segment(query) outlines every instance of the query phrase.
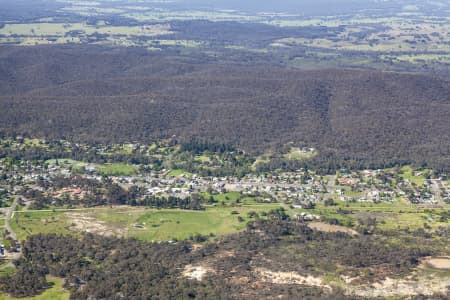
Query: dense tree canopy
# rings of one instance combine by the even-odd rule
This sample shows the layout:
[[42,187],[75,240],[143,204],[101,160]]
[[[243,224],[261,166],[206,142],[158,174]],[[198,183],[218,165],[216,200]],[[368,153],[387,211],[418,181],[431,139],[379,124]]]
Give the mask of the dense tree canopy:
[[169,52],[165,54],[153,54],[137,49],[107,49],[96,47],[74,47],[62,47],[0,48],[0,77],[5,79],[0,82],[0,130],[6,134],[22,134],[39,137],[62,138],[91,142],[134,141],[150,141],[162,138],[174,138],[187,143],[194,140],[209,141],[200,147],[228,148],[232,146],[255,152],[290,143],[318,148],[318,154],[313,164],[334,168],[344,165],[367,167],[382,167],[408,163],[444,168],[449,166],[450,140],[450,84],[443,80],[426,76],[368,71],[342,70],[307,71],[286,69],[269,65],[251,66],[223,65],[173,56]]

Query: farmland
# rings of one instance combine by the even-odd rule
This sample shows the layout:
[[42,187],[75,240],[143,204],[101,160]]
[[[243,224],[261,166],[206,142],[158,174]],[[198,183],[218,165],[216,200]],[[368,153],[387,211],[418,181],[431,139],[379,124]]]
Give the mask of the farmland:
[[152,51],[171,49],[182,51],[183,55],[192,55],[193,51],[201,51],[206,55],[212,57],[231,52],[235,56],[245,56],[249,53],[257,54],[267,59],[280,62],[284,65],[303,68],[352,67],[368,67],[382,69],[417,71],[432,67],[442,71],[442,64],[449,65],[449,16],[443,16],[440,11],[447,4],[439,3],[432,4],[442,7],[429,15],[418,13],[420,5],[405,5],[397,7],[395,13],[371,15],[370,12],[360,11],[353,15],[346,14],[330,15],[305,15],[301,13],[292,14],[218,8],[202,6],[188,8],[178,1],[168,2],[164,1],[139,3],[98,1],[61,1],[60,6],[47,16],[21,22],[16,19],[5,20],[0,29],[0,44],[28,46],[37,45],[90,44],[127,47],[137,46]]

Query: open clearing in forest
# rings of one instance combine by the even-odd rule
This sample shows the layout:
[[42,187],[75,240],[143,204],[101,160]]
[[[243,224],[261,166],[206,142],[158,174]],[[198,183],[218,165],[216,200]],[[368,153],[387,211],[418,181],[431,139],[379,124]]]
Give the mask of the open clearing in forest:
[[186,239],[197,234],[206,235],[220,235],[233,233],[244,229],[246,224],[250,219],[247,214],[252,211],[259,213],[280,207],[278,204],[260,204],[235,207],[209,207],[201,211],[170,209],[154,209],[126,206],[71,209],[61,210],[61,209],[38,211],[21,211],[16,213],[11,225],[20,240],[24,240],[27,236],[40,233],[74,234],[76,235],[82,232],[90,232],[102,235],[111,236],[133,237],[147,241],[153,241],[177,239]]
[[426,265],[436,269],[449,270],[450,270],[450,257],[446,256],[448,257],[429,257],[425,258],[422,262],[422,266]]
[[0,294],[0,300],[17,300],[15,299],[26,300],[68,300],[70,297],[70,292],[63,288],[64,279],[59,278],[51,276],[47,276],[47,280],[52,286],[41,294],[37,296],[33,297],[17,298],[4,294]]
[[337,225],[333,225],[321,222],[309,222],[307,226],[311,228],[319,231],[330,232],[342,232],[351,235],[359,235],[357,234],[359,233],[352,229],[342,226]]

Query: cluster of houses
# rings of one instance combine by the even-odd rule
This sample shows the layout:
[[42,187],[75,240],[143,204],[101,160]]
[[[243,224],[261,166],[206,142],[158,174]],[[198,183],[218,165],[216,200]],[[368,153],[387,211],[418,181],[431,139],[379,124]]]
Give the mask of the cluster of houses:
[[[346,201],[371,202],[393,202],[401,199],[412,204],[435,205],[449,200],[449,189],[445,181],[437,179],[426,179],[423,185],[414,184],[405,179],[399,180],[399,176],[394,171],[378,170],[349,171],[341,170],[336,175],[320,176],[311,171],[301,169],[294,172],[290,172],[267,174],[250,174],[240,178],[230,176],[226,177],[204,177],[193,174],[184,174],[172,176],[170,170],[164,170],[157,171],[151,169],[143,173],[127,176],[109,176],[110,180],[126,188],[133,185],[141,187],[146,196],[172,196],[184,199],[195,193],[206,192],[217,194],[235,190],[243,195],[259,195],[262,202],[282,201],[290,204],[301,205],[307,203],[319,203],[327,199]],[[0,168],[5,175],[0,180],[0,189],[6,189],[1,185],[19,187],[27,185],[37,189],[43,189],[36,183],[45,182],[51,187],[53,178],[60,177],[70,178],[74,174],[70,164],[60,163],[53,163],[42,166],[22,161],[7,168],[0,163]],[[81,172],[77,171],[78,175],[88,179],[100,182],[105,178],[99,172],[96,164],[86,164]],[[76,186],[71,186],[60,189],[52,189],[52,195],[57,198],[66,195],[82,198],[87,192]],[[131,150],[139,150],[144,146],[128,145]],[[112,151],[108,147],[102,151]],[[9,187],[6,192],[11,192]]]

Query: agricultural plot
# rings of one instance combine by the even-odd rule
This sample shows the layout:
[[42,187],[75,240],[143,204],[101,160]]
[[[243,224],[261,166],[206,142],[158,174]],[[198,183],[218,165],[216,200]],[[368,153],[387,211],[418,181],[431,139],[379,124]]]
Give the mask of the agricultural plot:
[[[322,51],[334,51],[339,53],[345,51],[360,53],[366,53],[381,54],[377,56],[385,63],[404,63],[421,64],[429,62],[438,63],[449,63],[448,57],[450,50],[448,33],[450,29],[449,21],[443,23],[441,19],[425,18],[405,18],[401,17],[385,18],[344,18],[334,17],[332,18],[319,18],[307,20],[287,20],[271,21],[270,24],[283,27],[323,26],[325,28],[342,28],[339,33],[321,37],[310,38],[306,37],[288,37],[273,41],[272,47],[282,49],[300,46],[315,49],[316,54]],[[373,60],[366,63],[374,64]]]
[[85,23],[31,23],[27,24],[7,24],[2,28],[0,28],[0,43],[10,43],[22,45],[80,43],[89,41],[96,43],[128,44],[133,45],[137,37],[143,37],[148,38],[163,35],[171,34],[170,26],[166,24],[160,24],[136,26],[112,26],[102,23],[98,25],[89,25]]
[[206,11],[148,11],[142,12],[132,12],[123,14],[123,16],[134,19],[141,22],[156,21],[171,21],[194,20],[199,20],[222,21],[252,21],[256,22],[262,20],[262,18],[257,16],[253,16],[241,13],[235,12]]

